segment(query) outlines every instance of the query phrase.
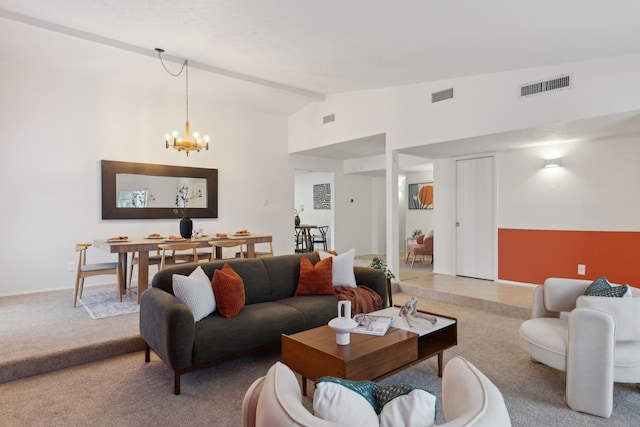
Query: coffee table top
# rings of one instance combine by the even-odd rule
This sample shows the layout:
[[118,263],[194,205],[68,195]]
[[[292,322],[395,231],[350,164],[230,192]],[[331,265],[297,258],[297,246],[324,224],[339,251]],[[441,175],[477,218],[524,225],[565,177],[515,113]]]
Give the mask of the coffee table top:
[[287,336],[309,348],[328,354],[338,356],[346,362],[359,358],[381,349],[394,346],[401,342],[413,339],[417,335],[410,331],[391,327],[385,336],[378,336],[352,333],[350,336],[350,345],[338,345],[336,342],[336,334],[328,325],[319,327]]
[[[435,325],[423,318],[411,316],[411,327],[407,322],[405,318],[399,316],[399,307],[390,307],[381,310],[369,313],[367,314],[391,317],[393,318],[392,327],[409,331],[416,333],[421,336],[429,334],[454,324],[458,321],[455,318],[429,313],[420,310],[416,311],[418,315],[423,314],[434,317],[438,320]],[[353,333],[352,337],[357,334]]]

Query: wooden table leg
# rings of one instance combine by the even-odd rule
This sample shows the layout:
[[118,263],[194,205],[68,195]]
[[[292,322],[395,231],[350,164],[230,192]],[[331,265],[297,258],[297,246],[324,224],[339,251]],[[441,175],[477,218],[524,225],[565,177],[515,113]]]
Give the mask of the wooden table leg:
[[128,253],[126,252],[121,252],[118,254],[119,262],[121,267],[121,271],[122,281],[124,288],[126,289],[127,284],[126,280],[127,276],[127,267],[128,269],[127,260],[128,256],[127,258]]
[[138,270],[138,305],[140,302],[141,295],[148,287],[149,279],[148,281],[149,255],[149,251],[139,251],[138,256],[139,261]]
[[302,394],[303,396],[307,396],[307,378],[303,376],[301,377],[302,381]]
[[250,258],[254,258],[256,257],[255,250],[255,244],[253,243],[246,243],[247,251],[247,257]]
[[441,377],[442,377],[443,371],[443,352],[439,352],[437,358],[438,356],[438,376]]

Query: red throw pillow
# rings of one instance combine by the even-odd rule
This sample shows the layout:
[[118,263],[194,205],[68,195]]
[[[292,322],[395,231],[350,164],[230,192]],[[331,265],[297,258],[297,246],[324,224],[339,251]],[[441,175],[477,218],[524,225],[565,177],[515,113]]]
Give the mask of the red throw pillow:
[[236,316],[244,306],[245,302],[245,296],[244,285],[241,277],[226,263],[221,270],[215,270],[212,282],[212,285],[218,311],[220,315],[226,318],[230,318]]
[[301,257],[300,264],[300,274],[298,284],[294,296],[311,295],[335,295],[335,290],[332,281],[332,270],[333,258],[329,257],[313,265],[309,259],[305,257]]

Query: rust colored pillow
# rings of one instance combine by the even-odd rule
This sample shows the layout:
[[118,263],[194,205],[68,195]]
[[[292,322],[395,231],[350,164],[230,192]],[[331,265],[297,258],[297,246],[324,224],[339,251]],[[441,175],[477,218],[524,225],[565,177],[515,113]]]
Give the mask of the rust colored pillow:
[[423,244],[425,236],[426,235],[421,235],[417,237],[416,242],[418,244]]
[[332,282],[332,271],[333,261],[332,256],[318,262],[314,266],[308,258],[302,257],[300,261],[300,274],[298,284],[294,296],[311,295],[332,295],[336,293]]
[[235,316],[243,309],[245,302],[245,298],[244,285],[241,277],[226,263],[222,269],[214,271],[212,285],[218,311],[220,315],[226,318],[230,318]]

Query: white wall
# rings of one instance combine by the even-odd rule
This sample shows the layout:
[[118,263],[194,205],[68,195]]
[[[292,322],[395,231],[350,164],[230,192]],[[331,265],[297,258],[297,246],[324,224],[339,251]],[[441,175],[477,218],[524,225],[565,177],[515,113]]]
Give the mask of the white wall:
[[[636,76],[640,69],[640,54],[626,56],[528,69],[369,91],[331,95],[325,101],[309,104],[291,116],[289,123],[289,149],[293,152],[377,134],[385,134],[388,150],[397,149],[511,131],[616,113],[637,110],[640,91]],[[572,88],[549,96],[536,96],[522,100],[517,97],[519,84],[552,77],[572,72],[574,84]],[[430,104],[430,93],[454,86],[456,96],[453,101]],[[323,126],[321,116],[334,113],[337,119],[328,126]]]
[[[203,228],[205,233],[230,232],[245,228],[254,233],[273,233],[275,253],[292,253],[291,244],[293,193],[293,170],[287,148],[287,116],[226,103],[200,96],[195,81],[206,82],[204,73],[191,71],[190,118],[192,127],[208,132],[213,138],[212,150],[188,155],[164,148],[163,133],[184,125],[184,91],[175,93],[163,85],[133,85],[122,75],[102,76],[80,74],[3,57],[0,61],[0,134],[4,142],[0,165],[0,198],[4,201],[0,233],[7,244],[0,249],[0,258],[4,260],[0,296],[73,287],[75,272],[69,271],[69,264],[77,261],[74,244],[117,235],[141,236],[149,233],[174,234],[178,233],[178,219],[156,220],[101,220],[100,159],[213,168],[219,169],[219,219],[194,219],[195,228]],[[116,256],[92,247],[89,253],[90,262],[114,260]],[[58,57],[71,61],[81,59],[60,53]],[[88,284],[114,280],[104,277],[91,280]],[[129,60],[130,53],[121,53],[123,62]],[[278,102],[278,94],[274,92],[274,103]],[[160,63],[153,63],[163,72]]]
[[[630,120],[635,120],[634,111],[640,110],[640,87],[637,83],[637,76],[640,71],[640,54],[597,60],[557,65],[369,91],[331,95],[323,102],[314,102],[302,108],[289,118],[289,151],[294,152],[377,134],[385,134],[387,163],[395,150],[435,143],[443,143],[481,136],[503,137],[507,132],[538,127],[542,136],[549,130],[554,130],[560,123],[597,118],[618,113],[630,113]],[[557,196],[539,188],[531,189],[531,183],[535,182],[561,190],[566,184],[553,187],[540,178],[533,179],[525,173],[540,161],[539,154],[502,152],[499,157],[498,197],[498,212],[500,223],[522,223],[525,217],[530,227],[565,228],[572,224],[586,224],[606,229],[637,229],[633,216],[634,209],[628,209],[620,218],[612,211],[607,211],[608,203],[620,190],[619,177],[637,179],[630,171],[621,174],[615,158],[605,154],[602,159],[608,166],[609,177],[599,183],[587,178],[602,197],[594,201],[589,189],[577,181],[566,185],[572,192],[556,192]],[[452,159],[435,159],[434,164],[435,199],[434,220],[436,257],[434,271],[447,274],[455,273],[454,223],[455,203],[451,197],[455,186]],[[518,99],[517,91],[520,84],[565,74],[572,73],[573,88],[545,96],[536,96],[522,100]],[[456,97],[453,101],[435,104],[430,103],[431,92],[454,86]],[[566,160],[581,162],[584,170],[601,167],[599,156],[586,154]],[[629,146],[622,164],[639,157],[635,147]],[[597,205],[596,211],[602,216],[586,215],[589,220],[572,221]],[[323,126],[321,116],[335,113],[336,120],[329,126]],[[387,217],[387,229],[397,226]],[[520,160],[514,163],[504,162],[504,158]],[[406,216],[405,229],[412,228]],[[524,202],[532,190],[536,195]],[[556,206],[569,207],[569,210],[559,210]],[[558,199],[557,206],[547,201]],[[579,179],[569,174],[567,180]],[[532,206],[533,200],[540,204]]]
[[[604,140],[539,147],[498,153],[497,170],[499,194],[498,215],[498,228],[509,228],[555,230],[640,231],[640,199],[637,195],[637,186],[640,181],[640,169],[637,164],[640,157],[640,146],[637,136],[623,136]],[[542,168],[543,158],[562,156],[562,168]]]

